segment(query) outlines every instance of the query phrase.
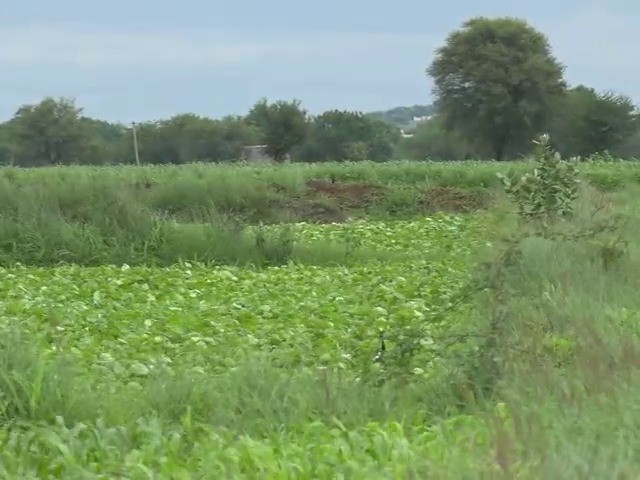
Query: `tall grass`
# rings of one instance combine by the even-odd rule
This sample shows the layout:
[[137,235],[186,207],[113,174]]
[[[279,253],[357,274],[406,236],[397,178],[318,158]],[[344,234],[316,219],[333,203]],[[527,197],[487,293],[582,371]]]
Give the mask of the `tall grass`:
[[3,394],[0,422],[37,422],[54,423],[57,417],[62,417],[68,425],[93,422],[98,418],[110,425],[131,425],[141,418],[157,417],[168,425],[177,425],[187,412],[193,421],[264,438],[275,430],[295,432],[301,423],[314,419],[328,422],[338,417],[347,428],[355,428],[369,421],[387,422],[391,421],[422,422],[436,414],[442,415],[447,407],[442,392],[429,391],[426,385],[399,383],[377,386],[369,382],[357,382],[350,376],[342,377],[335,372],[306,369],[283,369],[277,366],[277,355],[255,353],[244,362],[225,372],[212,376],[182,371],[171,374],[159,372],[129,384],[114,384],[111,380],[89,376],[59,354],[54,359],[46,359],[39,354],[39,348],[17,330],[4,330],[0,350],[0,390]]
[[[301,473],[326,478],[342,462],[356,476],[372,469],[370,478],[384,478],[387,474],[374,471],[387,461],[402,473],[426,468],[426,462],[408,463],[393,450],[412,440],[423,444],[410,458],[428,445],[413,426],[426,425],[444,414],[448,401],[446,394],[419,383],[398,383],[379,386],[325,371],[277,368],[273,356],[256,354],[231,370],[213,377],[178,371],[172,375],[160,373],[128,384],[117,384],[87,374],[60,359],[47,360],[38,354],[38,348],[15,332],[3,332],[3,341],[0,345],[0,427],[0,476],[7,478],[49,478],[61,475],[85,477],[91,473],[108,477],[138,478],[135,473],[149,469],[168,476],[180,471],[183,478],[207,478],[211,475],[239,478],[265,478],[260,470],[273,473],[296,469]],[[345,449],[343,460],[327,452],[336,442]],[[247,449],[240,457],[236,452]]]
[[[166,264],[182,260],[196,260],[214,263],[263,263],[271,261],[255,248],[255,240],[237,226],[267,222],[314,221],[319,218],[340,220],[348,216],[364,216],[368,218],[401,218],[427,214],[433,210],[424,201],[426,191],[434,187],[450,187],[479,190],[482,195],[499,187],[498,172],[518,173],[528,166],[525,162],[509,164],[490,162],[398,162],[385,164],[363,163],[298,164],[278,166],[196,164],[185,166],[143,167],[55,167],[31,170],[8,168],[0,169],[0,265],[22,264],[43,265],[70,262],[86,265],[130,263]],[[342,203],[308,192],[304,183],[309,178],[334,179],[340,182],[365,182],[384,187],[383,192],[361,206]],[[601,189],[615,191],[640,182],[640,165],[633,163],[593,164],[581,166],[586,178]],[[298,250],[310,252],[310,257],[317,258],[323,256],[309,246]],[[199,228],[183,228],[182,224],[200,224]]]
[[[486,417],[491,427],[490,453],[498,464],[504,478],[637,478],[640,473],[640,412],[638,408],[640,352],[640,250],[637,187],[603,197],[587,187],[578,207],[578,215],[565,227],[573,231],[593,226],[595,215],[610,219],[619,214],[618,231],[569,240],[527,237],[506,257],[496,240],[492,257],[491,296],[485,306],[477,311],[478,323],[491,333],[493,342],[484,345],[486,351],[474,371],[474,391],[485,404],[503,402],[508,413],[502,416],[493,414]],[[513,216],[506,215],[495,225],[508,237],[518,228]],[[620,249],[613,261],[605,261],[610,244]]]

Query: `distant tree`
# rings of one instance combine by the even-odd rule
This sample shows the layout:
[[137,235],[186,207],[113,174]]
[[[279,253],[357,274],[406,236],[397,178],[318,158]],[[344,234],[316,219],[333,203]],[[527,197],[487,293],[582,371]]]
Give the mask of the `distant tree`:
[[224,143],[225,154],[220,156],[220,159],[239,159],[245,146],[255,145],[261,141],[261,131],[256,125],[252,125],[240,116],[227,116],[218,122],[222,131],[222,140]]
[[302,144],[306,137],[308,129],[307,118],[307,112],[300,107],[300,102],[296,100],[291,102],[279,101],[270,104],[264,99],[255,104],[247,116],[247,122],[260,128],[265,146],[265,152],[278,162],[282,162],[294,148]]
[[[157,134],[160,141],[161,150],[157,152],[161,159],[160,163],[175,163],[179,164],[198,161],[210,161],[215,157],[219,157],[219,145],[222,134],[220,127],[215,120],[189,113],[176,115],[167,120],[160,122]],[[165,149],[166,157],[161,149]]]
[[398,146],[398,151],[397,155],[405,159],[416,160],[458,160],[481,157],[485,152],[480,151],[467,141],[457,132],[446,128],[441,117],[435,117],[435,118],[419,125],[415,130],[412,137],[403,138]]
[[302,160],[311,161],[354,160],[368,160],[382,161],[392,159],[395,144],[399,141],[399,131],[386,123],[357,112],[331,110],[313,118],[310,123],[308,139],[298,153]]
[[82,117],[80,120],[82,132],[83,130],[88,137],[86,148],[87,152],[83,157],[83,163],[103,165],[104,164],[113,164],[132,163],[134,159],[134,154],[130,129],[124,125],[86,117]]
[[630,136],[621,144],[612,150],[612,154],[621,158],[628,159],[640,159],[640,126],[639,129]]
[[77,107],[74,100],[64,98],[58,99],[46,98],[37,105],[27,105],[20,107],[10,122],[9,126],[12,149],[17,165],[30,166],[79,163],[88,161],[87,156],[91,151],[91,134],[82,120],[82,108]]
[[[175,134],[180,130],[173,125],[170,118],[169,120],[151,121],[140,123],[136,125],[136,129],[139,153],[141,162],[147,164],[181,164],[180,147]],[[136,152],[132,152],[133,158]]]
[[1,124],[0,125],[0,165],[9,165],[13,164],[14,160],[14,147],[11,141],[10,123],[6,122]]
[[557,105],[550,130],[552,140],[556,148],[565,156],[585,156],[606,151],[612,152],[627,145],[640,126],[639,118],[633,101],[627,96],[615,94],[611,92],[598,93],[593,89],[580,85],[568,91]]
[[530,140],[547,124],[553,102],[564,90],[563,67],[552,55],[547,38],[522,20],[510,18],[491,19],[481,17],[468,20],[461,29],[450,34],[444,46],[438,49],[436,57],[427,70],[434,80],[434,93],[437,99],[438,112],[444,116],[447,127],[459,130],[467,140],[484,142],[490,149],[497,160],[502,160],[506,154],[530,144]]
[[253,143],[260,138],[257,129],[248,124],[241,117],[227,117],[221,120],[216,120],[192,114],[181,114],[159,122],[151,122],[143,124],[138,127],[138,133],[141,157],[145,163],[160,164],[182,164],[192,162],[203,162],[207,161],[216,162],[231,161],[239,157],[243,146]]

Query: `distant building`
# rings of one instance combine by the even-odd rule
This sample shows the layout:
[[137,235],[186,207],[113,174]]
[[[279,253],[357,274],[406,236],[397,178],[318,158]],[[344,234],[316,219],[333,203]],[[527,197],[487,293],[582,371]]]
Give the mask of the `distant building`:
[[401,136],[404,138],[410,138],[414,136],[414,134],[412,133],[406,133],[404,129],[400,129]]
[[421,116],[414,116],[413,118],[413,122],[422,122],[427,121],[432,119],[435,115],[425,115]]

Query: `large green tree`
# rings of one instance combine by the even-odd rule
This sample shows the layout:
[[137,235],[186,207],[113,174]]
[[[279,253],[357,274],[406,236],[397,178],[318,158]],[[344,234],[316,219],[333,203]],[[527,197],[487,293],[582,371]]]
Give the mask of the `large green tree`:
[[439,113],[444,117],[447,127],[456,129],[470,141],[478,141],[488,145],[496,159],[501,160],[511,153],[516,153],[547,125],[553,103],[564,90],[563,67],[553,56],[547,38],[522,20],[506,17],[493,19],[478,17],[465,22],[460,29],[450,34],[444,46],[438,49],[435,58],[426,71],[434,79],[434,92]]
[[265,152],[277,162],[282,162],[293,149],[302,144],[306,137],[308,131],[307,114],[306,110],[302,109],[299,101],[295,100],[290,102],[280,101],[273,103],[268,103],[266,99],[261,99],[252,109],[247,116],[247,121],[261,129],[265,146]]
[[639,123],[635,105],[629,97],[609,92],[598,93],[593,89],[580,85],[568,91],[562,100],[557,104],[550,130],[552,140],[556,148],[565,156],[583,156],[606,151],[614,152],[618,149],[627,145],[634,134],[638,132]]
[[38,104],[21,106],[9,123],[9,133],[11,140],[11,148],[17,165],[32,166],[83,163],[91,163],[91,155],[96,151],[93,149],[91,133],[82,117],[82,108],[76,107],[74,99],[62,99],[46,98]]
[[299,152],[299,156],[306,161],[315,161],[370,160],[381,161],[388,160],[393,156],[395,144],[398,142],[400,135],[397,129],[380,120],[375,119],[358,112],[331,110],[315,117],[311,120],[308,140]]
[[71,164],[76,163],[100,165],[125,163],[132,160],[131,140],[126,137],[130,134],[125,126],[81,116],[82,109],[75,107],[73,100],[62,99],[56,100],[49,98],[38,104],[22,106],[11,120],[0,125],[0,164],[12,164],[24,166],[41,166],[55,164]]

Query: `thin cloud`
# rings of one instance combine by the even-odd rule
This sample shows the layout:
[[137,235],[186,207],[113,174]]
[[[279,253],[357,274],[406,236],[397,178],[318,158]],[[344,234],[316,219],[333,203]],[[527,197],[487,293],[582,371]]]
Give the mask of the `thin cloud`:
[[434,42],[433,37],[420,35],[376,34],[317,34],[306,36],[288,36],[261,38],[251,34],[236,31],[211,33],[193,32],[184,33],[162,32],[95,32],[46,26],[0,27],[0,66],[33,66],[64,65],[87,67],[216,67],[268,57],[301,57],[311,54],[326,56],[342,55],[377,49],[398,49],[399,55],[403,47],[429,44]]
[[0,52],[0,64],[20,66],[47,65],[69,65],[85,67],[119,66],[123,67],[186,66],[196,65],[205,66],[218,66],[262,56],[270,52],[271,47],[267,45],[241,42],[237,43],[210,42],[203,44],[187,37],[168,34],[144,34],[113,32],[101,32],[95,33],[82,31],[51,28],[31,28],[0,28],[0,42],[4,46]]
[[546,29],[555,52],[560,59],[567,65],[568,69],[590,69],[608,74],[637,78],[640,73],[640,69],[633,59],[640,46],[637,33],[637,22],[635,18],[612,13],[602,6],[592,5],[570,17],[559,20],[551,25]]
[[555,54],[566,66],[566,77],[573,85],[584,84],[600,90],[611,90],[629,95],[635,102],[640,102],[640,89],[636,80],[640,75],[640,66],[634,60],[640,45],[640,41],[637,32],[637,17],[624,15],[610,11],[603,4],[593,3],[573,15],[541,27],[548,35]]

